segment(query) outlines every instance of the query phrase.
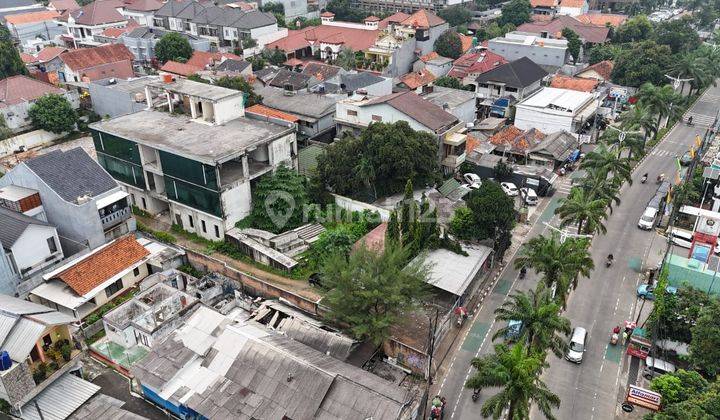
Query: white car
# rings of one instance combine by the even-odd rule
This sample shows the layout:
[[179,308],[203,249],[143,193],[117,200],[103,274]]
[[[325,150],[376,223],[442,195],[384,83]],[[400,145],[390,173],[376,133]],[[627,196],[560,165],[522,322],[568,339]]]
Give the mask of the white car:
[[508,182],[501,182],[501,185],[500,183],[502,189],[507,195],[511,197],[518,196],[519,192],[519,191],[515,184]]
[[652,207],[647,207],[638,222],[638,228],[645,230],[652,230],[654,226],[658,211],[658,210]]
[[538,203],[538,197],[534,189],[527,187],[520,189],[520,195],[524,201],[526,205],[537,205]]
[[477,174],[473,173],[467,173],[463,175],[463,178],[468,185],[471,189],[479,189],[482,184],[481,179]]

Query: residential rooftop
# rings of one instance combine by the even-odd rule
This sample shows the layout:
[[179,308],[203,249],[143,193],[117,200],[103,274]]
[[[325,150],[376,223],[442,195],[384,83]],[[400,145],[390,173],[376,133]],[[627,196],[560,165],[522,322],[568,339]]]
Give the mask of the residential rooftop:
[[428,283],[438,288],[457,296],[463,295],[467,288],[478,273],[485,262],[492,253],[492,249],[488,247],[480,245],[466,245],[461,248],[468,254],[463,255],[444,249],[438,249],[428,252],[424,259],[424,263],[430,266],[429,270],[430,278]]
[[141,92],[144,93],[144,88],[148,83],[159,79],[158,76],[143,76],[145,77],[140,77],[128,79],[123,79],[109,78],[92,81],[91,83],[107,87],[113,90],[119,91],[132,94]]
[[160,88],[187,95],[215,102],[228,98],[244,95],[240,91],[204,83],[178,78],[169,83],[156,78],[146,84],[151,87]]
[[424,99],[431,102],[436,105],[442,107],[445,103],[451,108],[459,106],[467,102],[475,99],[476,95],[475,92],[439,86],[433,86],[432,90],[433,91],[422,95]]
[[270,86],[256,89],[256,93],[263,97],[263,104],[267,106],[278,110],[296,115],[306,116],[311,118],[318,119],[335,112],[336,98],[332,95],[325,95],[304,91],[297,91],[291,95],[287,95],[283,89]]
[[578,111],[594,98],[594,94],[590,93],[573,90],[545,87],[521,102],[518,106],[538,108],[544,108],[563,113],[574,113]]
[[[208,125],[194,121],[188,116],[180,116],[153,110],[146,110],[91,124],[91,128],[164,151],[193,159],[211,165],[227,161],[244,154],[246,150],[292,132],[294,128],[292,124],[282,125],[241,117],[232,120],[220,125]],[[198,82],[200,86],[209,86]]]

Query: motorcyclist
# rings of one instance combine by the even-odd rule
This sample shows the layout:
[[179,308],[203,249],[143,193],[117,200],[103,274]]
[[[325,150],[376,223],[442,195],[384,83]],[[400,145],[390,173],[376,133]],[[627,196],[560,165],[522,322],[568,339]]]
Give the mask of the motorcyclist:
[[659,174],[657,178],[657,182],[662,182],[665,178],[665,177],[664,173],[660,173],[662,174]]
[[609,254],[607,257],[608,262],[609,261],[613,261],[614,259],[614,258],[613,254]]
[[689,116],[688,120],[688,124],[691,125],[692,125],[693,121],[693,116]]
[[648,177],[648,173],[646,173],[642,176],[641,181],[641,183],[645,183],[647,181]]
[[520,270],[520,278],[524,278],[526,275],[527,271],[526,267],[522,267]]

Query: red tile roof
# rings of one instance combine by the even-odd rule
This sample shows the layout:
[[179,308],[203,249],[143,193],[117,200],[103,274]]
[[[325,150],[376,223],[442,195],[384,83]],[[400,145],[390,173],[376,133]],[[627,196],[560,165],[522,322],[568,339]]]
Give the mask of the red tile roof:
[[109,23],[113,23],[122,22],[127,20],[122,14],[118,12],[116,8],[124,7],[124,2],[121,0],[96,0],[79,9],[63,13],[59,20],[67,21],[71,15],[76,23],[84,25],[93,26]]
[[558,0],[530,0],[530,3],[532,7],[550,7],[548,8],[554,7],[558,5]]
[[78,295],[83,296],[108,280],[142,261],[149,253],[136,239],[133,235],[127,235],[109,244],[95,252],[53,277],[62,281],[72,288]]
[[449,76],[461,79],[469,75],[479,75],[508,62],[505,58],[495,53],[488,50],[483,50],[483,51],[466,54],[460,57],[454,62],[453,67],[448,74]]
[[326,25],[304,28],[300,30],[288,30],[288,36],[266,45],[269,49],[279,48],[287,53],[291,53],[304,48],[309,47],[311,43],[316,45],[324,42],[337,44],[341,44],[355,51],[361,51],[366,49],[374,44],[378,36],[379,30],[369,30]]
[[593,65],[589,66],[582,70],[578,73],[578,77],[582,77],[581,75],[591,71],[595,72],[601,77],[605,80],[610,80],[612,72],[614,67],[614,63],[608,60],[604,60]]
[[422,86],[428,85],[436,80],[436,76],[431,72],[424,69],[420,71],[408,73],[400,77],[400,81],[404,84],[410,89],[414,90]]
[[160,71],[171,73],[182,76],[187,77],[200,71],[204,70],[204,68],[195,66],[185,63],[181,63],[169,60],[160,68]]
[[34,63],[38,62],[38,59],[34,56],[33,55],[21,52],[20,55],[21,60],[22,58],[23,63],[28,64]]
[[[117,39],[124,34],[128,33],[135,28],[139,26],[133,19],[129,19],[129,22],[125,27],[119,28],[114,27],[108,28],[102,31],[101,36],[109,38]],[[134,24],[129,23],[133,21]]]
[[419,59],[424,62],[428,62],[433,60],[439,58],[440,56],[437,52],[433,51],[420,57]]
[[129,10],[140,11],[154,11],[158,10],[163,6],[163,2],[156,0],[126,0],[125,8]]
[[382,253],[385,247],[385,241],[388,224],[387,222],[380,224],[352,245],[352,250],[355,251],[364,246],[371,251]]
[[364,22],[379,22],[381,19],[379,17],[372,15],[364,19]]
[[191,57],[187,60],[186,64],[203,69],[207,66],[213,66],[220,63],[223,59],[223,58],[227,59],[242,60],[242,57],[236,55],[231,53],[211,52],[198,51],[194,51]]
[[50,0],[47,6],[51,6],[62,13],[67,10],[71,10],[70,11],[79,9],[80,7],[75,0]]
[[61,47],[46,47],[37,53],[37,57],[38,61],[45,63],[55,58],[67,50],[67,48]]
[[17,75],[0,80],[0,108],[21,103],[28,101],[34,100],[47,94],[63,94],[65,91],[53,85],[36,79],[21,75]]
[[628,15],[616,14],[594,13],[588,13],[574,17],[579,21],[583,23],[604,26],[608,24],[611,26],[616,28],[623,24],[628,18]]
[[113,63],[128,60],[131,62],[135,57],[124,44],[111,44],[92,48],[84,48],[68,51],[60,54],[60,57],[67,66],[74,71],[91,68],[103,64]]
[[320,17],[334,17],[335,15],[334,13],[327,11],[320,14]]
[[527,32],[535,34],[547,33],[554,37],[558,37],[564,28],[569,28],[576,32],[585,42],[596,43],[603,43],[608,39],[609,31],[608,27],[583,23],[569,16],[561,15],[548,22],[536,22],[524,23],[516,29],[520,32]]
[[589,79],[577,78],[561,75],[557,75],[553,77],[549,87],[557,88],[566,89],[584,92],[591,92],[599,85],[599,81],[593,79]]
[[83,82],[99,80],[107,78],[128,79],[135,76],[131,60],[123,60],[121,61],[102,64],[89,68],[84,69],[81,74],[81,78]]
[[404,26],[409,26],[415,28],[427,29],[446,23],[446,21],[433,13],[429,11],[424,9],[420,9],[411,15],[406,19],[399,23]]
[[473,37],[460,34],[461,43],[462,47],[462,52],[464,53],[471,49],[473,45]]
[[586,1],[587,0],[561,0],[560,2],[560,6],[562,7],[575,8],[581,8],[585,5]]
[[513,125],[511,125],[506,127],[489,138],[488,141],[495,146],[510,146],[510,152],[517,153],[525,153],[526,151],[540,143],[544,139],[545,134],[534,128],[526,132],[523,131]]
[[380,21],[379,26],[380,29],[384,29],[392,23],[396,24],[401,22],[405,20],[411,16],[403,12],[396,12],[395,14],[391,15]]
[[48,21],[58,18],[61,15],[56,11],[45,10],[41,11],[16,14],[12,15],[8,15],[4,16],[6,22],[12,25],[20,25]]
[[279,119],[291,122],[298,122],[299,118],[291,114],[286,113],[260,104],[256,104],[245,109],[245,112]]

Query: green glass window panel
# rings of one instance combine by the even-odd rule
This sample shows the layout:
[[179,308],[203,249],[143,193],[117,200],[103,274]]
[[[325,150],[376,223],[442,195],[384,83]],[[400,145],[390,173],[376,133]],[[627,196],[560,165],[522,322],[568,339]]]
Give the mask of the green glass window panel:
[[108,155],[130,162],[137,164],[141,164],[139,148],[137,144],[131,141],[103,132],[96,133],[93,129],[93,137],[96,149]]
[[166,152],[159,150],[163,173],[171,176],[194,184],[203,186],[214,190],[218,190],[215,168],[196,161]]
[[128,184],[144,189],[146,188],[142,169],[138,166],[112,157],[99,152],[97,154],[98,161],[103,168],[115,179]]
[[170,199],[216,216],[222,217],[220,201],[220,194],[167,176],[164,176],[165,181],[166,195]]

